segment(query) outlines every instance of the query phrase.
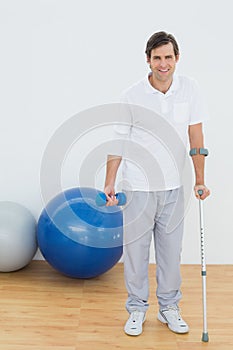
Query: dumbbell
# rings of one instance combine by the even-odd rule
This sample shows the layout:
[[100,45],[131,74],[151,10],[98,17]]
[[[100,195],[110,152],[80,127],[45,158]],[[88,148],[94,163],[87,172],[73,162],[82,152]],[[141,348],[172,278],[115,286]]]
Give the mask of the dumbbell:
[[[96,197],[96,205],[99,206],[105,206],[107,202],[107,198],[105,193],[101,192]],[[118,192],[120,193],[116,193],[115,196],[118,201],[118,206],[121,206],[126,204],[126,195],[122,192]]]

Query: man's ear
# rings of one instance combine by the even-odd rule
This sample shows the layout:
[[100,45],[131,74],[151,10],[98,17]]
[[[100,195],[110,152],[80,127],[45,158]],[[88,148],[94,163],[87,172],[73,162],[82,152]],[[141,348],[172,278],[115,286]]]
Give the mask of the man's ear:
[[147,54],[146,59],[147,63],[150,63],[150,58]]
[[177,56],[176,54],[176,63],[179,61],[180,57],[179,53]]

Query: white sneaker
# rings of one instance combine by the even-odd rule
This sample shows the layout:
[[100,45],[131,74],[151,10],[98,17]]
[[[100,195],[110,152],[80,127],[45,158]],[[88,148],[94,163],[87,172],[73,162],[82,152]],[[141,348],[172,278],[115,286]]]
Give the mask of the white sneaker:
[[128,335],[136,336],[141,334],[142,332],[142,326],[145,320],[145,313],[140,311],[138,311],[136,310],[130,314],[129,318],[126,323],[124,329],[125,333]]
[[175,306],[169,306],[164,309],[161,309],[158,314],[158,320],[162,322],[167,324],[169,329],[174,332],[177,333],[187,333],[189,330],[189,328],[187,324],[182,318],[179,311],[179,308]]

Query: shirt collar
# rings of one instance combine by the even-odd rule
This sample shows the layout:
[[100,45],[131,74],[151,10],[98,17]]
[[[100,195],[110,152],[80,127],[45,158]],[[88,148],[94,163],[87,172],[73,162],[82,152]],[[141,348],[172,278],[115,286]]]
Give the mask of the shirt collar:
[[[145,89],[147,93],[151,93],[156,94],[161,93],[160,91],[156,89],[151,85],[149,81],[149,77],[151,74],[150,72],[149,75],[148,73],[144,79],[144,81]],[[165,96],[168,96],[174,92],[179,88],[179,77],[175,74],[174,74],[172,83],[169,89],[166,93]]]

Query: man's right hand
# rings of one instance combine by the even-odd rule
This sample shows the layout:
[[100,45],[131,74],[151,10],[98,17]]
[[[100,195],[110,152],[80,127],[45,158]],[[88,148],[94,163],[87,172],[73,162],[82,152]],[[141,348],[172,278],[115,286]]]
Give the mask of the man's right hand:
[[105,186],[104,192],[106,196],[107,200],[106,206],[114,206],[118,204],[118,200],[116,198],[115,194],[115,190],[113,186],[109,185]]

